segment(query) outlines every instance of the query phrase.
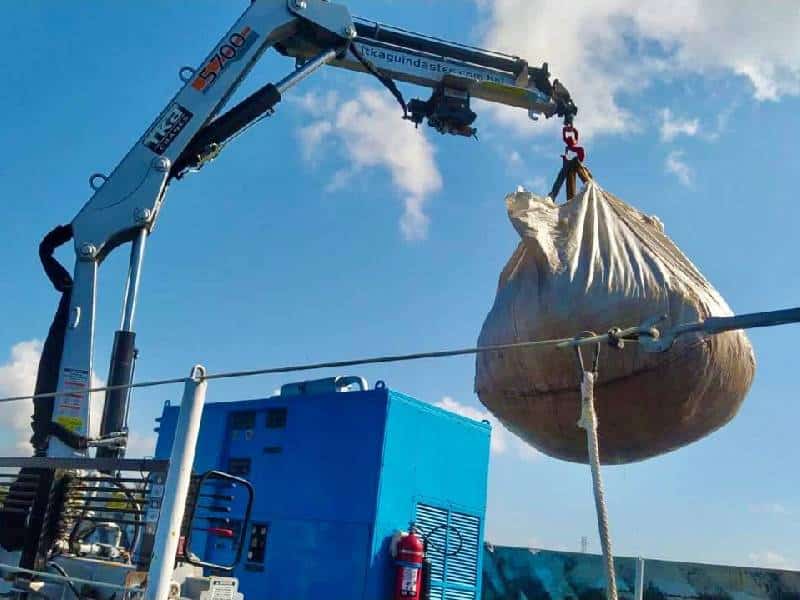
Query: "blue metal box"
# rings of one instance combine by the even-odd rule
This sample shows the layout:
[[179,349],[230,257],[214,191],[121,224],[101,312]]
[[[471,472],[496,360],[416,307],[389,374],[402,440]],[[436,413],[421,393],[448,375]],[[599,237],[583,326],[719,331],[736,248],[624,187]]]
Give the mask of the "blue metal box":
[[[389,546],[391,535],[415,521],[421,533],[427,536],[432,569],[434,597],[438,600],[475,600],[479,598],[490,435],[490,425],[458,416],[380,385],[371,390],[338,391],[358,378],[341,378],[285,385],[280,396],[257,400],[209,404],[204,409],[194,471],[223,470],[248,478],[257,490],[250,529],[246,534],[244,556],[236,571],[244,597],[278,600],[328,599],[333,600],[384,600],[390,597],[394,571]],[[166,405],[161,418],[156,454],[161,459],[169,456],[179,408]],[[217,563],[230,559],[232,541],[196,536],[191,546],[205,545],[206,556]]]

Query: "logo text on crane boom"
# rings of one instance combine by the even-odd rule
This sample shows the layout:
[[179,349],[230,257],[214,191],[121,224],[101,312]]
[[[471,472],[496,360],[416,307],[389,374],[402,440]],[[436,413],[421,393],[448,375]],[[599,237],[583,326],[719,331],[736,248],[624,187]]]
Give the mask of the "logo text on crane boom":
[[227,38],[214,52],[210,58],[198,72],[196,77],[192,83],[192,87],[200,92],[205,93],[211,88],[226,68],[232,63],[240,59],[260,36],[248,26],[244,26],[241,31],[230,34]]

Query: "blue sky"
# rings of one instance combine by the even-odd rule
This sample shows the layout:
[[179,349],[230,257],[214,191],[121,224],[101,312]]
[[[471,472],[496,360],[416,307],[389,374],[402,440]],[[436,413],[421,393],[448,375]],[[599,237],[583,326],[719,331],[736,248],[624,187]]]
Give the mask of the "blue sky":
[[[306,82],[268,119],[238,138],[211,167],[172,186],[147,252],[137,323],[140,380],[182,375],[200,361],[212,371],[471,345],[492,302],[498,275],[518,240],[504,213],[503,196],[520,184],[545,192],[559,167],[560,139],[552,125],[531,123],[517,111],[478,104],[480,141],[446,138],[406,125],[384,90],[366,77],[329,70]],[[790,3],[725,5],[682,0],[666,15],[646,0],[583,3],[566,12],[556,2],[519,0],[367,2],[349,2],[354,13],[459,41],[485,43],[551,65],[582,107],[577,124],[587,136],[588,164],[602,185],[643,211],[661,217],[667,231],[739,313],[797,304],[796,224],[800,217],[793,179],[798,128],[798,16]],[[46,333],[57,299],[40,269],[36,252],[41,236],[56,224],[69,221],[89,196],[88,175],[110,171],[177,89],[179,67],[198,63],[244,8],[246,2],[147,2],[13,3],[0,24],[0,48],[6,64],[0,104],[0,186],[5,214],[0,223],[5,277],[0,282],[0,393],[27,391],[35,372],[36,344]],[[656,459],[604,470],[616,552],[674,559],[800,568],[800,489],[796,483],[798,403],[793,368],[795,329],[789,327],[751,333],[758,361],[757,381],[736,420],[700,443]],[[589,469],[540,456],[500,430],[490,473],[489,539],[495,543],[576,549],[583,535],[598,552]],[[461,359],[364,368],[357,373],[430,401],[475,414],[483,409],[472,392],[473,361]],[[101,268],[95,369],[102,378],[118,321],[127,255],[118,250]],[[209,401],[235,400],[267,395],[287,378],[264,378],[210,384]],[[164,399],[178,400],[180,388],[136,391],[132,424],[147,435]],[[239,95],[288,72],[288,60],[269,56],[257,66]],[[15,446],[28,411],[17,406],[2,413],[8,447]]]

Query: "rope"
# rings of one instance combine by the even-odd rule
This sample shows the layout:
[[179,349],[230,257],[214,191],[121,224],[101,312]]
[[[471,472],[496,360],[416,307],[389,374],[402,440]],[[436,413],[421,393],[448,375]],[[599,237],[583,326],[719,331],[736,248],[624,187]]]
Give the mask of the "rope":
[[[596,343],[596,338],[585,339],[562,338],[558,339],[543,340],[458,349],[372,357],[340,361],[314,363],[219,373],[198,377],[198,380],[211,380],[306,371],[323,369],[410,361],[414,360],[472,355],[506,350],[577,346],[586,343]],[[112,390],[153,387],[187,382],[186,376],[128,384],[97,387],[84,390],[85,394]],[[61,394],[58,391],[38,394],[0,397],[0,403],[27,400],[39,398],[51,398]],[[597,337],[608,339],[608,335]]]
[[618,596],[614,567],[608,518],[600,469],[600,465],[597,416],[594,407],[594,388],[596,373],[583,370],[581,382],[582,410],[578,426],[586,430],[588,451],[591,469],[594,497],[601,545],[606,575],[607,591],[607,600],[617,600]]
[[562,166],[558,173],[549,193],[550,198],[555,202],[565,181],[567,182],[567,201],[571,200],[575,195],[577,190],[577,176],[584,183],[594,179],[589,169],[576,157],[568,160],[565,155],[562,159]]
[[260,375],[303,371],[327,368],[335,368],[373,364],[400,362],[433,358],[439,358],[478,354],[506,350],[521,349],[552,346],[557,347],[558,345],[571,342],[572,338],[559,339],[512,343],[499,345],[469,348],[440,351],[416,353],[403,355],[393,355],[325,363],[308,364],[304,365],[241,371],[207,375],[203,379],[207,380],[253,376]]

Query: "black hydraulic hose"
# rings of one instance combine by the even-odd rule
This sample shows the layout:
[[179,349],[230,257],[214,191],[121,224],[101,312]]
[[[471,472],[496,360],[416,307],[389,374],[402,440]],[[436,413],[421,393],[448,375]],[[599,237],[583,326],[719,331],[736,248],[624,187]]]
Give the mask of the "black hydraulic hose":
[[65,578],[65,582],[69,587],[77,599],[80,600],[81,596],[74,584],[71,580],[69,575],[61,566],[56,563],[51,561],[47,563],[47,566],[56,571],[63,577]]
[[[58,371],[62,355],[73,282],[71,275],[54,257],[55,250],[72,239],[73,233],[71,225],[59,225],[45,236],[39,246],[39,256],[46,275],[56,290],[61,293],[58,307],[42,348],[35,387],[35,394],[55,392],[58,380]],[[46,453],[53,411],[53,398],[39,398],[34,400],[34,412],[32,422],[33,435],[31,442],[38,456]]]
[[73,282],[72,278],[68,271],[55,259],[53,255],[56,249],[72,239],[73,235],[72,225],[59,225],[49,232],[43,239],[39,247],[39,255],[46,274],[57,291],[64,292],[71,290]]
[[[58,225],[42,239],[38,251],[44,271],[53,286],[61,294],[57,309],[42,348],[33,395],[56,393],[59,371],[69,313],[73,280],[70,274],[54,257],[55,250],[72,239],[73,235],[72,225]],[[53,474],[50,470],[22,469],[18,478],[9,488],[12,496],[23,486],[22,482],[36,476],[36,489],[32,501],[30,514],[4,515],[3,526],[0,530],[0,545],[9,551],[23,550],[19,564],[23,567],[32,567],[36,559],[38,540],[44,525],[44,514],[47,506]],[[52,397],[38,397],[33,400],[32,434],[31,441],[35,455],[42,456],[46,454],[51,428],[54,401]],[[29,488],[27,482],[24,487]]]
[[134,532],[130,542],[129,554],[132,556],[135,550],[140,537],[143,522],[141,509],[143,502],[136,499],[133,494],[133,490],[132,490],[116,479],[112,479],[111,481],[113,485],[123,491],[129,502],[133,506],[139,511],[138,513],[134,512],[129,513],[135,518],[136,524],[134,527]]
[[406,102],[395,82],[389,77],[379,71],[371,62],[366,59],[354,43],[351,43],[349,47],[350,51],[368,72],[374,76],[390,91],[402,108],[404,112],[404,118],[408,116],[408,107]]

